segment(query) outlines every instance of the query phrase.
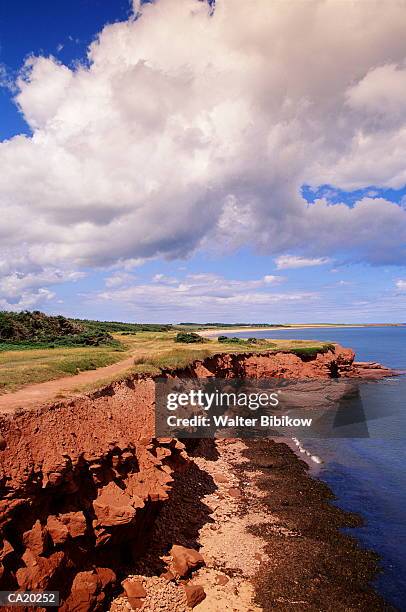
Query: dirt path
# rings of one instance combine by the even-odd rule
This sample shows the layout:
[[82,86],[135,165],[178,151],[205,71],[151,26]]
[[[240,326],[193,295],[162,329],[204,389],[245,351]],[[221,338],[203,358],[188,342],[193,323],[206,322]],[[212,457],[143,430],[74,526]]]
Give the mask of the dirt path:
[[51,402],[56,396],[72,393],[79,387],[111,377],[126,371],[134,364],[134,356],[132,356],[108,366],[83,372],[73,376],[68,376],[45,382],[29,385],[18,391],[11,393],[0,395],[0,413],[11,413],[21,408],[28,409]]

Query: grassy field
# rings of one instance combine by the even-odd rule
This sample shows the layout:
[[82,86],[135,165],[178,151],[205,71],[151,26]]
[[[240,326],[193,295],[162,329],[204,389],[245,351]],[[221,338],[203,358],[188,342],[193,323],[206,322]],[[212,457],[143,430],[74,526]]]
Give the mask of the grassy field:
[[123,360],[125,354],[121,349],[106,347],[92,347],[70,348],[64,347],[62,348],[48,349],[12,350],[0,352],[0,393],[17,390],[29,384],[38,383],[56,379],[68,375],[75,375],[81,371],[92,370]]
[[[162,368],[174,368],[183,367],[194,360],[204,358],[215,353],[224,352],[230,353],[259,352],[274,350],[287,350],[295,352],[307,353],[326,348],[322,343],[286,340],[262,340],[258,344],[225,342],[205,338],[201,344],[184,344],[175,343],[176,331],[167,332],[139,332],[135,334],[113,334],[119,346],[87,347],[59,347],[46,349],[14,350],[0,352],[0,393],[10,392],[31,384],[43,382],[74,375],[82,371],[93,370],[133,357],[133,365],[122,372],[118,378],[128,373],[142,373],[159,374]],[[111,381],[101,378],[90,385],[96,387]]]

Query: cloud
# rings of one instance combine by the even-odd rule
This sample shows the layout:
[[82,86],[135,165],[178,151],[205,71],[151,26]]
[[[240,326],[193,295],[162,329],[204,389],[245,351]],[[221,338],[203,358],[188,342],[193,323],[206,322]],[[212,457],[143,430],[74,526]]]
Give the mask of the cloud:
[[244,280],[227,279],[219,275],[208,273],[190,274],[181,279],[169,279],[163,275],[155,275],[152,283],[141,283],[123,287],[114,288],[89,295],[88,300],[118,305],[134,315],[152,318],[157,314],[173,321],[177,316],[181,319],[188,315],[197,320],[207,317],[218,316],[225,320],[240,315],[246,321],[248,308],[255,308],[256,316],[260,313],[267,319],[272,318],[272,311],[275,306],[285,306],[307,300],[316,300],[318,296],[313,292],[270,292],[270,286],[277,280],[269,280],[269,275],[258,279]]
[[324,265],[330,262],[330,259],[326,258],[308,258],[296,256],[288,255],[283,255],[275,259],[278,270],[279,269],[300,268]]
[[16,297],[9,297],[5,298],[0,295],[0,310],[15,311],[28,310],[42,306],[47,302],[53,300],[55,297],[55,293],[45,288],[39,288],[33,291],[24,291]]
[[119,271],[105,278],[105,284],[107,288],[112,288],[127,285],[133,282],[135,279],[134,275],[128,273],[124,271]]
[[279,283],[284,280],[284,277],[275,275],[265,275],[263,279],[265,283],[270,284]]
[[85,273],[80,271],[53,267],[40,267],[15,251],[9,254],[7,258],[0,259],[0,309],[11,310],[22,310],[41,306],[55,298],[55,293],[48,288],[68,282],[74,282],[84,277]]
[[365,198],[351,207],[320,200],[309,206],[301,196],[301,185],[327,184],[344,189],[370,185],[397,187],[406,183],[406,118],[404,102],[406,2],[380,4],[311,0],[302,4],[267,0],[217,0],[214,12],[199,0],[158,0],[134,8],[141,16],[106,26],[89,49],[87,61],[69,68],[52,57],[30,57],[18,78],[16,102],[32,132],[0,143],[0,239],[3,250],[23,245],[29,258],[40,266],[110,266],[157,257],[184,258],[200,247],[225,251],[248,245],[261,253],[277,255],[293,251],[305,259],[322,259],[344,251],[348,260],[395,264],[405,260],[406,212],[402,206],[381,198]]
[[397,280],[395,284],[398,290],[402,291],[406,291],[406,280],[400,279],[398,280]]
[[362,120],[366,123],[371,120],[375,122],[379,121],[382,127],[388,125],[392,126],[399,123],[403,123],[406,117],[406,68],[395,64],[386,64],[371,69],[360,81],[348,89],[346,93],[347,103],[351,108],[359,112]]

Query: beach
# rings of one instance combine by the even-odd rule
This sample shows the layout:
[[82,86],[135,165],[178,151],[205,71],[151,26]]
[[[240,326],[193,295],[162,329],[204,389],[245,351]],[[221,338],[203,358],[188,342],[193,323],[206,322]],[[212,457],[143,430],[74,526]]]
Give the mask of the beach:
[[[230,439],[215,442],[208,440],[193,443],[188,451],[194,466],[180,478],[175,478],[174,493],[154,527],[150,548],[133,570],[130,580],[141,580],[148,593],[143,609],[147,611],[168,610],[189,611],[185,600],[176,596],[173,580],[165,579],[161,556],[175,538],[184,547],[198,550],[203,558],[203,565],[191,574],[190,584],[204,589],[205,599],[193,608],[198,612],[257,612],[284,611],[296,608],[313,611],[358,609],[376,611],[391,610],[368,584],[375,577],[378,567],[378,555],[361,548],[352,537],[342,534],[343,527],[354,527],[363,523],[359,516],[343,511],[330,503],[335,497],[326,485],[310,476],[308,466],[283,441]],[[120,597],[111,605],[110,612],[125,612],[125,599]],[[158,581],[150,576],[164,576]]]

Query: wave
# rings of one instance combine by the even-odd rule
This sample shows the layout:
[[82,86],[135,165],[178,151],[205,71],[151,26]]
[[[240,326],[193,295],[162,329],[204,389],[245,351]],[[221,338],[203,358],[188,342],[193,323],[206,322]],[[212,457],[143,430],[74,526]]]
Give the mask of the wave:
[[296,446],[299,452],[305,454],[308,458],[309,456],[310,460],[317,464],[319,464],[323,463],[323,460],[317,455],[315,455],[310,452],[304,447],[299,439],[295,437],[291,437],[292,440]]

